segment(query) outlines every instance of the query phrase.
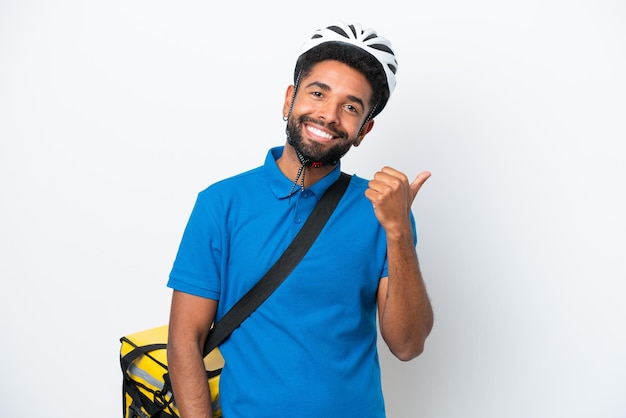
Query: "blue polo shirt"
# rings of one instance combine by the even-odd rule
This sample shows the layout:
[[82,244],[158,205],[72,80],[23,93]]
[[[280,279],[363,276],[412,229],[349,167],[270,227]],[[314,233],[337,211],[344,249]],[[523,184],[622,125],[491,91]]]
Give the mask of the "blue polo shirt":
[[[295,417],[300,418],[338,417],[371,418],[385,416],[377,349],[376,295],[379,280],[387,275],[385,233],[375,216],[371,203],[364,195],[368,181],[354,175],[345,194],[318,238],[302,261],[279,287],[220,347],[226,364],[221,376],[220,397],[225,418]],[[216,183],[199,193],[181,242],[168,282],[173,289],[219,301],[216,320],[220,319],[266,272],[291,242],[324,192],[340,176],[339,166],[323,179],[303,191],[298,189],[289,197],[294,180],[284,176],[275,162],[282,154],[283,147],[270,149],[263,166]]]

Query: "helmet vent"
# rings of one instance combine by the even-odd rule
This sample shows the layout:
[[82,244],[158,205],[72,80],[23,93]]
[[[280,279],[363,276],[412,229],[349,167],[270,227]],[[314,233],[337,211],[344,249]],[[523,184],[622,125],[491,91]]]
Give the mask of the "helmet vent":
[[[350,38],[348,34],[341,28],[337,26],[329,26],[327,29],[331,30],[336,33],[346,38]],[[354,32],[354,28],[352,28],[353,34]],[[356,36],[355,34],[354,36]]]

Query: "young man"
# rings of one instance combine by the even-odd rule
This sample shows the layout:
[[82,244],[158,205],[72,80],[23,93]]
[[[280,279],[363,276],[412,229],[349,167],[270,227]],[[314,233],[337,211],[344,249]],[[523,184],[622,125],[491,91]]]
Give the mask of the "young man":
[[[376,341],[378,320],[382,337],[393,354],[405,362],[420,354],[433,323],[433,314],[417,260],[415,227],[411,211],[412,201],[431,173],[421,172],[411,183],[403,173],[386,166],[369,181],[354,175],[344,196],[309,252],[279,288],[219,347],[226,362],[220,381],[221,406],[225,418],[279,417],[316,418],[323,417],[360,418],[385,417]],[[219,182],[200,193],[183,236],[168,284],[174,290],[171,308],[168,361],[177,405],[183,418],[212,417],[210,398],[201,352],[212,323],[218,320],[259,280],[290,243],[325,190],[340,176],[340,158],[353,146],[358,146],[374,125],[374,118],[384,107],[395,85],[396,60],[390,43],[371,29],[340,23],[317,31],[305,44],[294,71],[294,84],[287,88],[283,110],[287,135],[286,145],[269,150],[263,166]]]

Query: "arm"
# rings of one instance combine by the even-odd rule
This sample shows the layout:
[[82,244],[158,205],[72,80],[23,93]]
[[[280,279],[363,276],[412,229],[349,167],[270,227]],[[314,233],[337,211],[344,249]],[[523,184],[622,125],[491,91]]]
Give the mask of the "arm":
[[421,273],[414,243],[410,215],[411,206],[420,188],[430,176],[429,172],[420,173],[410,185],[404,174],[392,168],[385,167],[370,181],[366,196],[372,203],[377,217],[387,236],[388,277],[381,279],[378,292],[378,303],[381,334],[393,354],[401,360],[408,361],[418,356],[423,350],[425,341],[433,326],[433,312]]
[[173,293],[169,325],[167,360],[176,404],[182,418],[212,418],[211,399],[202,353],[204,344],[214,319],[217,307],[217,301],[175,291]]

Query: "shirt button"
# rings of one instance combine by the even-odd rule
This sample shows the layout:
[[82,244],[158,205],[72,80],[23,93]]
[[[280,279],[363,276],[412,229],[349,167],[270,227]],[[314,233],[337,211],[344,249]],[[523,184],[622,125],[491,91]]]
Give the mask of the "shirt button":
[[294,220],[296,224],[297,222],[297,224],[301,223],[301,219],[298,215]]

